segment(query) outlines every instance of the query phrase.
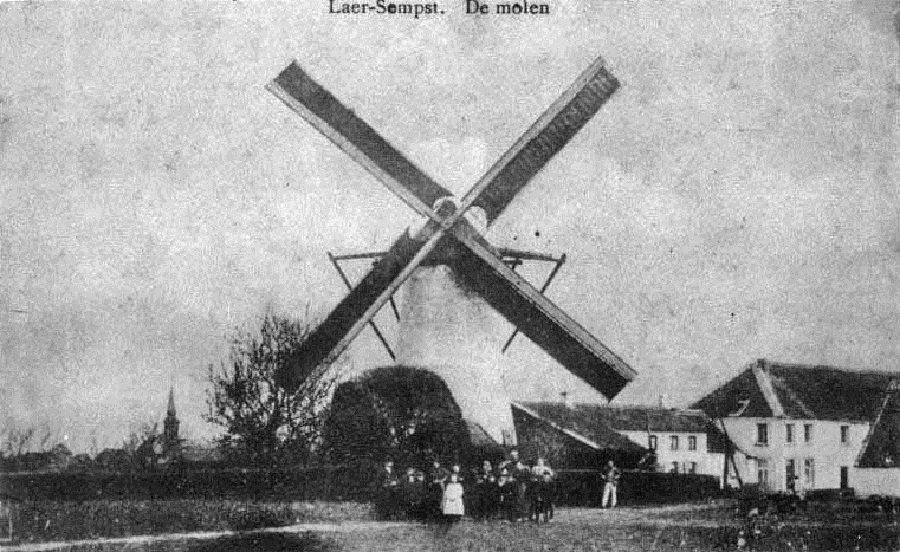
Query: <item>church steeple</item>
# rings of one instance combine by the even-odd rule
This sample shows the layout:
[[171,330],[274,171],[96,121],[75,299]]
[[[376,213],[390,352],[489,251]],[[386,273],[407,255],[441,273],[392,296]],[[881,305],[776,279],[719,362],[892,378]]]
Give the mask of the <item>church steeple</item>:
[[167,412],[164,421],[163,433],[162,437],[163,453],[167,455],[177,454],[179,442],[179,427],[180,423],[177,417],[174,398],[174,388],[171,386],[168,398]]
[[168,400],[167,413],[167,417],[176,417],[176,412],[174,398],[174,388],[170,386],[170,390]]

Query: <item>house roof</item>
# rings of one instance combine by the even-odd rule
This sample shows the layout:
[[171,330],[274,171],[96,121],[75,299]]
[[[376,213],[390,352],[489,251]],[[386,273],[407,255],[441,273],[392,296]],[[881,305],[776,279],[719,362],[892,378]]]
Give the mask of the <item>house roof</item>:
[[628,406],[607,406],[592,404],[578,404],[568,405],[564,403],[544,402],[531,402],[520,404],[536,414],[564,428],[594,441],[607,443],[612,446],[623,438],[618,432],[625,431],[657,432],[662,433],[690,433],[707,435],[707,450],[711,452],[724,453],[727,447],[727,438],[702,411],[653,407],[636,405]]
[[711,417],[782,417],[804,419],[869,422],[874,421],[884,402],[890,382],[894,379],[900,379],[900,372],[850,370],[829,366],[777,363],[760,359],[734,378],[697,401],[691,407],[703,410]]
[[568,420],[585,426],[610,428],[616,431],[647,431],[681,433],[704,433],[710,420],[702,411],[666,408],[639,405],[619,406],[608,406],[593,404],[577,404],[567,405],[563,403],[542,402],[522,404],[550,418]]
[[596,450],[616,450],[634,452],[640,452],[645,449],[603,424],[597,424],[576,410],[569,411],[569,407],[562,403],[513,403],[512,407],[527,415],[546,423],[555,429],[580,442]]

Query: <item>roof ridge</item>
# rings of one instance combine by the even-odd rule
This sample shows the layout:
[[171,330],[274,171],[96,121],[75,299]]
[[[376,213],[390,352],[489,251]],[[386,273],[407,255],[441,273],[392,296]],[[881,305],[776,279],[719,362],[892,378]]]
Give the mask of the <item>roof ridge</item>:
[[769,367],[804,370],[820,369],[844,372],[856,374],[883,375],[890,377],[900,377],[900,370],[865,368],[852,368],[844,366],[840,366],[823,364],[797,363],[791,363],[768,360],[769,359],[759,359]]
[[609,410],[620,409],[636,409],[666,411],[676,411],[700,414],[704,414],[703,410],[698,408],[676,407],[661,407],[657,405],[631,404],[610,404],[583,402],[573,403],[566,403],[562,401],[522,401],[518,404],[548,404],[565,406],[586,407]]

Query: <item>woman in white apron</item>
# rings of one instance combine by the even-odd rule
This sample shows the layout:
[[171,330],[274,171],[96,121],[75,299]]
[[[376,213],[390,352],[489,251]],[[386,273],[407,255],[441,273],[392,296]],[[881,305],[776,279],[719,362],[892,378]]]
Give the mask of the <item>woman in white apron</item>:
[[459,480],[458,474],[452,473],[449,480],[445,486],[442,499],[442,512],[446,520],[452,523],[460,520],[465,512],[463,500],[464,491],[462,485]]

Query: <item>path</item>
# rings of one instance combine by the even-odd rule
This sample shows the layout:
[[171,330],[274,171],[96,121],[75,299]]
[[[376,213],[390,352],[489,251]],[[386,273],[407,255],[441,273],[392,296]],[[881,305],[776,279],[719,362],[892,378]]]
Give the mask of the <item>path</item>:
[[300,524],[247,531],[204,531],[181,533],[170,533],[151,535],[142,535],[126,537],[89,539],[9,545],[0,544],[0,552],[40,552],[56,550],[63,550],[74,547],[96,545],[127,545],[148,544],[173,541],[207,540],[243,534],[256,533],[296,533],[315,532],[319,533],[385,530],[418,525],[411,522],[355,521],[332,523],[325,522]]

